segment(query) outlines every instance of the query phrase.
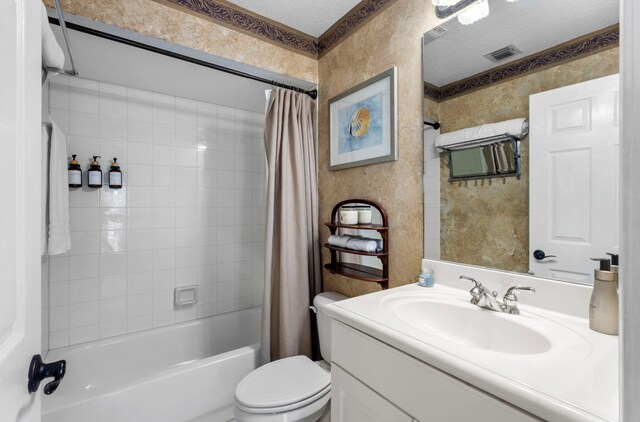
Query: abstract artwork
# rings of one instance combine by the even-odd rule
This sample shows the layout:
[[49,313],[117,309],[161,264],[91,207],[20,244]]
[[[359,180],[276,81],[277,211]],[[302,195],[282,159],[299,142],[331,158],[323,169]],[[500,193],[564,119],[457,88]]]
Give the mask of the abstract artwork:
[[397,129],[396,104],[396,69],[395,67],[329,100],[330,118],[330,170],[334,170],[383,162],[397,159],[396,133]]

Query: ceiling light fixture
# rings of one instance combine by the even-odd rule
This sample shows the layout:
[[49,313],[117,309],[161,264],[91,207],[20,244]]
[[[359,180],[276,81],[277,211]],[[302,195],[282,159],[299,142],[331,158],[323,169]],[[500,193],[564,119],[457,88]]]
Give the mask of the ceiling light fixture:
[[468,25],[473,23],[479,20],[484,18],[489,15],[489,7],[488,0],[480,0],[480,1],[470,6],[458,15],[458,21],[464,25]]

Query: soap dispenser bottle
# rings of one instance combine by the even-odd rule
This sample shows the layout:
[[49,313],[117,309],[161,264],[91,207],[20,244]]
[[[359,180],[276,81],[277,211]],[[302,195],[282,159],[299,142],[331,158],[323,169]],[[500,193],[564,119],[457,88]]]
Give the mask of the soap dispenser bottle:
[[99,163],[97,160],[101,156],[93,156],[93,160],[90,165],[88,173],[88,186],[92,188],[102,188],[102,171]]
[[600,262],[600,268],[594,271],[594,286],[590,301],[589,318],[589,325],[591,329],[605,334],[618,335],[618,296],[616,286],[616,274],[611,269],[610,261],[606,258],[592,258],[592,260]]
[[76,159],[76,155],[74,154],[68,165],[68,186],[72,188],[82,187],[82,172],[81,167],[79,163]]
[[606,254],[610,256],[611,258],[611,271],[615,273],[616,283],[616,288],[618,287],[619,269],[619,255],[614,253],[611,253],[607,252]]
[[117,162],[117,158],[113,157],[113,163],[111,164],[111,168],[109,172],[109,187],[113,189],[117,189],[122,188],[122,173],[120,169],[120,165]]

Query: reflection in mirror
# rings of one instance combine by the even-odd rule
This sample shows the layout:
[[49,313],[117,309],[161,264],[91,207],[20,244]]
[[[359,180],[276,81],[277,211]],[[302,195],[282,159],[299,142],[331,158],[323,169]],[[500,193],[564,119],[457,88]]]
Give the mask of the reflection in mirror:
[[449,170],[449,181],[481,179],[496,177],[502,177],[513,176],[520,177],[520,141],[515,139],[509,139],[511,140],[495,142],[487,145],[483,145],[457,150],[445,150],[444,152]]
[[[453,16],[425,34],[423,52],[425,120],[440,122],[440,130],[425,126],[425,257],[519,272],[531,272],[540,276],[588,284],[592,282],[594,264],[588,259],[618,251],[618,84],[618,2],[613,0],[544,0],[509,2],[505,0],[489,0],[489,16],[464,26]],[[446,152],[437,153],[434,146],[437,135],[516,118],[529,118],[530,134],[520,145],[521,178],[509,177],[498,182],[480,176],[491,173],[491,156],[495,161],[495,153],[484,148],[455,152],[449,165]],[[474,184],[449,181],[452,175],[480,177]],[[554,256],[538,260],[532,255],[537,249]]]

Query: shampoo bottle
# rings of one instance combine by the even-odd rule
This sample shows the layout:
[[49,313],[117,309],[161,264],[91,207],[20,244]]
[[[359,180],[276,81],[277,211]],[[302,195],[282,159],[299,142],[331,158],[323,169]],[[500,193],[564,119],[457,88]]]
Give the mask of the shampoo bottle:
[[616,286],[616,274],[611,269],[610,261],[606,258],[593,258],[591,259],[600,262],[600,269],[594,270],[594,286],[590,301],[589,318],[589,325],[591,329],[605,334],[618,335],[618,296]]
[[82,172],[81,167],[79,163],[76,159],[77,155],[73,154],[71,160],[68,165],[68,186],[72,188],[82,187]]
[[102,188],[102,171],[99,163],[97,160],[101,156],[93,156],[93,160],[90,165],[88,173],[88,186],[92,188]]
[[109,172],[109,187],[113,189],[117,189],[122,188],[122,173],[120,169],[120,165],[117,162],[117,158],[113,157],[113,163],[111,164],[111,168]]

